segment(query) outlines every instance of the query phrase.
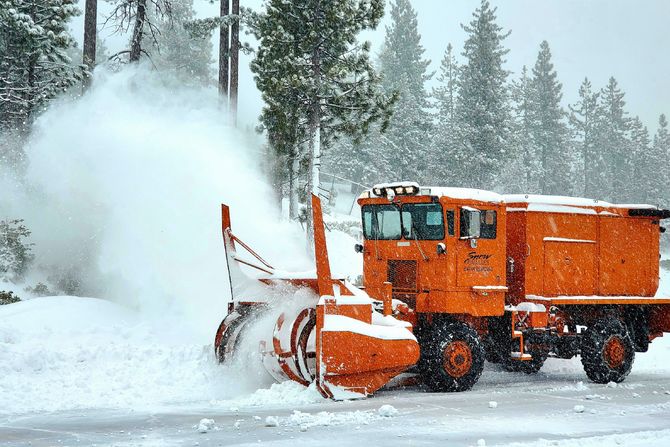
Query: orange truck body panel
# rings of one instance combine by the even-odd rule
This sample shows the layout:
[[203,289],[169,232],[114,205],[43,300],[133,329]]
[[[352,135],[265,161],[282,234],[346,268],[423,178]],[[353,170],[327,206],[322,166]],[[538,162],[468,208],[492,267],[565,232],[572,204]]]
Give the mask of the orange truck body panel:
[[582,207],[570,213],[555,206],[558,211],[545,210],[534,211],[525,203],[508,203],[507,256],[514,260],[515,271],[509,277],[510,299],[513,304],[525,300],[528,295],[548,297],[571,296],[622,296],[653,297],[658,287],[659,255],[659,220],[646,217],[630,217],[620,208]]

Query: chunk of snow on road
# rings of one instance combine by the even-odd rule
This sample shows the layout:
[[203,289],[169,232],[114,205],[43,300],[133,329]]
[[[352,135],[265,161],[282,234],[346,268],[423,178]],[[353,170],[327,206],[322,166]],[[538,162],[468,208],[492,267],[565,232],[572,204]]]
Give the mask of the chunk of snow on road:
[[380,407],[377,412],[380,416],[385,417],[391,417],[395,416],[399,413],[397,409],[391,405],[387,404],[385,404]]
[[203,420],[202,418],[197,426],[197,430],[201,433],[206,433],[211,430],[214,429],[215,425],[215,421],[213,419],[203,418]]
[[305,405],[322,401],[324,400],[316,388],[314,384],[307,387],[292,381],[271,384],[270,388],[262,388],[249,395],[238,398],[227,402],[223,400],[220,404],[233,404],[237,407],[270,407],[275,406],[284,407],[288,405]]
[[290,426],[303,428],[304,427],[309,428],[319,426],[354,425],[367,425],[378,417],[375,414],[369,411],[337,412],[332,412],[322,411],[315,414],[294,410],[292,414],[284,421],[280,421],[280,425]]
[[477,446],[480,447],[484,447],[486,446],[486,442],[485,439],[479,439],[477,442]]
[[575,405],[573,409],[575,413],[584,413],[585,409],[586,408],[582,405]]
[[494,409],[498,407],[498,403],[495,401],[489,401],[488,406],[489,408]]
[[615,382],[611,381],[606,384],[606,387],[611,388],[617,388],[618,384]]
[[277,427],[279,424],[278,418],[275,416],[267,416],[265,420],[265,426],[268,427]]

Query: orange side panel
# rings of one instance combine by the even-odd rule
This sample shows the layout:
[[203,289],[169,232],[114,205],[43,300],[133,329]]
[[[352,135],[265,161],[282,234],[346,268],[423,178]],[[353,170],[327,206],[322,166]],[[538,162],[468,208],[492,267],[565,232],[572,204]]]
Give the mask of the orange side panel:
[[429,293],[422,293],[417,296],[416,310],[420,313],[436,313],[467,314],[478,317],[489,316],[499,316],[504,313],[505,299],[505,293],[501,291],[470,291],[454,292],[432,291]]
[[652,225],[651,220],[620,217],[601,217],[600,222],[600,295],[620,295],[653,296],[657,288],[658,266],[658,251],[656,250],[655,262],[650,262],[649,254],[653,248],[653,239],[655,235],[658,240],[658,226]]
[[544,241],[544,277],[543,296],[576,295],[583,295],[588,296],[596,294],[597,278],[597,268],[596,255],[597,243],[593,242],[570,242]]

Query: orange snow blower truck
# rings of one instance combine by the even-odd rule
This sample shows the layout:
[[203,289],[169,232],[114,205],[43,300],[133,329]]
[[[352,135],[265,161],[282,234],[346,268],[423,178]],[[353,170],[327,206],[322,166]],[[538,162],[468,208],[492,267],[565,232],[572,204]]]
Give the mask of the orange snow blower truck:
[[[302,278],[278,272],[232,234],[227,206],[223,205],[223,231],[231,281],[240,276],[240,262],[261,272],[260,281],[268,288],[287,286],[311,292],[297,307],[288,304],[257,296],[235,297],[214,341],[219,361],[223,361],[235,351],[245,327],[256,317],[275,307],[279,313],[271,337],[260,343],[266,368],[279,380],[291,379],[307,385],[313,382],[325,397],[343,398],[370,394],[402,372],[416,373],[423,383],[435,391],[460,391],[470,389],[481,376],[485,360],[501,364],[506,370],[536,373],[549,356],[567,359],[579,354],[587,376],[596,383],[621,382],[630,373],[636,352],[645,352],[653,339],[670,331],[670,298],[654,298],[658,286],[660,221],[670,217],[670,211],[647,205],[617,205],[595,200],[553,196],[503,195],[474,189],[422,187],[413,182],[377,185],[360,196],[364,242],[354,248],[363,255],[363,288],[358,288],[345,281],[331,278],[319,199],[313,196],[316,275]],[[253,255],[258,262],[250,262],[237,255],[235,242]]]

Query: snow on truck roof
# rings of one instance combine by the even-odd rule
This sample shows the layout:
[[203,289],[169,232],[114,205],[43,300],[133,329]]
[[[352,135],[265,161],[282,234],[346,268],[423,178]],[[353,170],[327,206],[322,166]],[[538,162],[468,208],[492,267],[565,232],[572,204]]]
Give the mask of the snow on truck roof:
[[508,194],[503,196],[506,203],[525,203],[531,205],[547,205],[577,207],[594,207],[635,209],[657,209],[657,207],[649,204],[615,204],[600,200],[587,198],[563,196],[543,195]]
[[379,184],[361,194],[361,198],[373,196],[375,190],[383,190],[400,186],[409,186],[419,191],[418,195],[426,195],[495,203],[520,204],[527,204],[522,208],[511,208],[507,210],[516,211],[560,212],[575,213],[584,213],[595,214],[593,207],[629,209],[658,209],[658,207],[648,204],[616,204],[595,199],[577,197],[546,195],[522,194],[509,194],[503,195],[491,191],[471,188],[447,187],[420,186],[414,182],[394,182]]

